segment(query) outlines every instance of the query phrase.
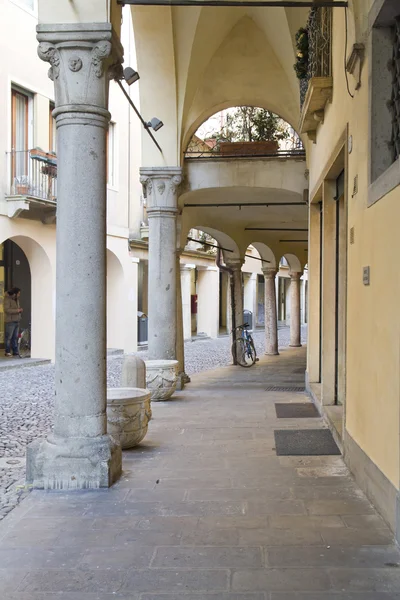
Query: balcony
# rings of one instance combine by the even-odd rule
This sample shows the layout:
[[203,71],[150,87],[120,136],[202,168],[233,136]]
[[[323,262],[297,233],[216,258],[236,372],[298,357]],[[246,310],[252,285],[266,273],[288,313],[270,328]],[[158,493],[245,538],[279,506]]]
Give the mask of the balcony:
[[8,217],[13,218],[20,217],[23,212],[29,211],[29,218],[40,218],[44,224],[55,222],[57,193],[57,156],[53,153],[47,153],[37,148],[32,150],[22,151],[12,151],[7,154],[10,177],[10,187],[6,197]]
[[300,98],[301,112],[299,128],[301,133],[306,133],[311,140],[315,142],[318,125],[323,123],[326,104],[332,100],[333,86],[331,59],[332,29],[332,8],[321,7],[311,9],[307,24],[308,40],[308,70],[306,79],[300,80]]

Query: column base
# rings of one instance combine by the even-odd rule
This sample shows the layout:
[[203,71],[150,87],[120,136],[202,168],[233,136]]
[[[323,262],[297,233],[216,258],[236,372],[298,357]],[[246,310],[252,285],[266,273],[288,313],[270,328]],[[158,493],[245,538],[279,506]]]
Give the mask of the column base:
[[183,390],[186,384],[189,383],[190,383],[191,380],[189,376],[184,372],[180,373],[179,373],[177,377],[177,384],[176,389],[179,391]]
[[280,354],[278,351],[273,351],[271,352],[265,352],[265,355],[268,356],[276,356]]
[[302,344],[290,344],[289,347],[302,347]]
[[26,481],[36,489],[59,490],[95,489],[109,487],[118,480],[122,471],[122,460],[121,445],[108,435],[90,438],[58,438],[51,436],[45,440],[36,440],[27,447]]

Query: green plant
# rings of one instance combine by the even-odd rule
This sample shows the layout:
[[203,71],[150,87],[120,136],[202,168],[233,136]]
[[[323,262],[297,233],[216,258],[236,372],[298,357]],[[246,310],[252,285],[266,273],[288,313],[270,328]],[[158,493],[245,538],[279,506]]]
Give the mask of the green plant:
[[297,32],[295,37],[296,41],[296,47],[297,51],[296,56],[296,63],[294,64],[294,68],[296,75],[298,79],[306,79],[308,74],[309,48],[309,43],[308,30],[304,28],[300,28]]
[[217,140],[216,151],[219,151],[219,142],[249,142],[272,141],[280,141],[288,138],[290,134],[288,126],[280,117],[270,111],[262,108],[249,106],[242,106],[236,108],[234,112],[227,114],[225,126],[217,133],[212,137]]

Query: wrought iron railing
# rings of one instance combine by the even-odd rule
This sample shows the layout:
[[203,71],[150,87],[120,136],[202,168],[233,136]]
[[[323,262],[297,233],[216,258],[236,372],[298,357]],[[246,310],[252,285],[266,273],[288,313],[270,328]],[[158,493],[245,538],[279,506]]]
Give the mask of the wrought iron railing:
[[11,196],[27,196],[38,199],[55,202],[57,198],[57,158],[55,154],[51,153],[47,153],[39,149],[31,149],[33,150],[21,151],[13,150],[7,154],[9,162],[9,171],[11,175],[9,194]]
[[389,109],[391,113],[392,127],[392,132],[390,144],[390,148],[392,153],[392,161],[395,162],[400,156],[400,17],[395,19],[395,23],[393,29],[393,55],[389,65],[392,76],[392,85],[391,98],[388,104]]
[[269,149],[264,146],[257,147],[256,143],[235,143],[229,144],[229,147],[221,148],[217,146],[213,148],[205,149],[201,145],[189,144],[187,151],[185,153],[185,159],[193,160],[194,159],[208,159],[212,158],[217,159],[259,158],[266,158],[270,157],[279,158],[302,157],[305,156],[305,150],[301,144],[297,147],[289,149],[277,149],[273,148]]
[[311,8],[309,15],[306,28],[308,33],[308,62],[307,77],[300,81],[300,103],[302,108],[306,96],[310,79],[314,77],[330,77],[332,73],[331,47],[332,41],[332,9],[327,7]]

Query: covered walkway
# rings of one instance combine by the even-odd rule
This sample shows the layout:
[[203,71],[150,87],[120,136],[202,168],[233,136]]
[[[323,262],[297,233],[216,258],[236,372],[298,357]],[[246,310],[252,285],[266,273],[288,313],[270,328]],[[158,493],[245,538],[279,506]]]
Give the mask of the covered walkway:
[[124,453],[124,477],[110,490],[65,493],[35,491],[0,524],[0,599],[5,600],[176,600],[366,600],[389,600],[400,598],[400,556],[394,545],[391,533],[349,476],[341,457],[276,457],[273,429],[324,427],[321,419],[276,419],[274,403],[307,401],[307,396],[298,392],[266,391],[267,387],[300,387],[304,385],[305,349],[287,349],[279,357],[264,358],[252,369],[226,367],[194,376],[192,383],[168,403],[153,404],[154,417],[146,440],[137,450]]

